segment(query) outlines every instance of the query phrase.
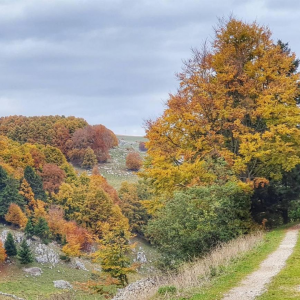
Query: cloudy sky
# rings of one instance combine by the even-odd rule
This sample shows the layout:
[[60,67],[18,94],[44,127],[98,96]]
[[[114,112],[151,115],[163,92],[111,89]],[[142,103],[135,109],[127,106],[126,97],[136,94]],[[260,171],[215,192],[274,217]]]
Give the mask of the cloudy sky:
[[256,21],[263,25],[268,25],[272,31],[275,41],[279,38],[289,43],[293,51],[300,57],[300,0],[294,0],[143,0],[0,0],[0,115],[47,115],[52,114],[73,115],[85,118],[91,124],[103,124],[119,134],[138,135],[144,134],[143,124],[145,119],[154,119],[162,113],[169,93],[175,92],[178,85],[175,73],[181,70],[183,60],[191,57],[191,48],[197,48],[206,40],[212,40],[218,17],[227,17],[231,14],[246,21]]

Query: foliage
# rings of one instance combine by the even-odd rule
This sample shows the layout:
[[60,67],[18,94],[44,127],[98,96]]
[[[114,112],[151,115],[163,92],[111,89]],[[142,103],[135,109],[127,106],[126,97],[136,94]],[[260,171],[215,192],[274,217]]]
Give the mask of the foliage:
[[21,207],[23,207],[25,203],[18,191],[19,185],[18,181],[10,177],[1,165],[0,168],[0,217],[4,217],[4,216],[8,211],[8,209],[11,203],[15,203]]
[[19,226],[22,228],[23,228],[26,226],[27,220],[26,216],[22,211],[20,207],[16,204],[12,203],[9,207],[8,212],[5,216],[5,219],[6,221]]
[[45,218],[40,217],[34,227],[34,234],[39,237],[44,241],[47,241],[50,235],[50,232],[48,224]]
[[81,165],[82,168],[92,168],[96,165],[98,161],[96,156],[93,150],[89,147],[88,147],[85,152],[82,164]]
[[17,254],[17,250],[15,242],[13,237],[10,231],[7,235],[7,237],[4,245],[6,253],[9,257],[16,256]]
[[204,47],[202,51],[194,51],[194,57],[186,62],[183,72],[179,74],[180,88],[177,94],[170,96],[164,114],[154,122],[150,121],[147,129],[148,147],[144,177],[149,178],[159,192],[197,185],[202,185],[210,181],[204,163],[208,157],[223,157],[241,181],[256,184],[267,183],[269,179],[279,180],[283,173],[291,170],[300,162],[299,153],[300,131],[300,110],[296,100],[299,95],[299,76],[295,67],[295,55],[272,41],[270,30],[255,23],[250,24],[231,18],[227,21],[223,21],[216,29],[216,33],[210,49]]
[[139,142],[139,150],[145,152],[147,151],[146,144],[145,142]]
[[89,125],[81,129],[79,129],[73,134],[71,145],[71,149],[68,153],[69,159],[74,163],[78,165],[82,165],[86,153],[86,149],[91,148],[96,156],[98,162],[105,162],[109,158],[109,154],[108,150],[113,147],[118,145],[118,140],[112,131],[108,129],[102,125],[97,125],[91,126]]
[[163,295],[170,294],[174,294],[178,291],[177,290],[175,286],[163,286],[158,289],[158,294]]
[[20,247],[20,249],[18,253],[18,259],[19,259],[21,264],[28,264],[33,262],[33,256],[31,251],[26,241],[26,239],[24,239],[21,244]]
[[30,217],[27,222],[26,226],[24,230],[26,236],[30,238],[34,235],[34,227],[32,221],[32,220]]
[[164,254],[166,259],[165,263],[169,263],[174,259],[187,260],[191,257],[200,255],[208,251],[219,243],[227,241],[249,230],[251,224],[250,209],[250,194],[245,192],[237,183],[231,182],[221,186],[215,185],[208,187],[197,187],[191,188],[184,192],[177,192],[172,199],[168,201],[155,217],[149,221],[146,231],[146,234],[154,244],[158,246]]
[[6,251],[3,246],[1,239],[0,241],[0,264],[4,262],[5,261],[7,256]]
[[125,217],[129,219],[130,228],[133,233],[143,234],[143,228],[147,223],[149,216],[145,208],[142,204],[139,198],[138,189],[138,184],[132,184],[125,182],[123,182],[121,187],[119,191],[120,205],[121,210]]
[[142,159],[139,153],[137,152],[129,152],[126,158],[126,167],[130,170],[138,171],[141,168],[142,164]]
[[43,188],[43,183],[41,177],[36,173],[32,167],[28,166],[27,165],[24,171],[24,177],[30,186],[34,194],[35,199],[40,199],[38,200],[46,201],[47,199],[45,192]]
[[45,164],[43,168],[43,170],[41,174],[41,177],[43,181],[43,186],[44,190],[49,192],[52,193],[57,193],[59,190],[60,185],[62,184],[66,176],[65,172],[56,165],[54,164]]
[[96,260],[100,260],[102,271],[109,274],[114,278],[117,278],[122,285],[128,284],[128,279],[127,274],[135,272],[136,267],[134,265],[130,266],[130,259],[127,255],[130,253],[131,247],[129,244],[130,235],[128,221],[123,218],[123,220],[119,217],[122,216],[120,209],[117,207],[115,207],[115,222],[111,222],[111,226],[107,223],[103,225],[102,232],[102,239],[100,240],[99,249],[95,254]]

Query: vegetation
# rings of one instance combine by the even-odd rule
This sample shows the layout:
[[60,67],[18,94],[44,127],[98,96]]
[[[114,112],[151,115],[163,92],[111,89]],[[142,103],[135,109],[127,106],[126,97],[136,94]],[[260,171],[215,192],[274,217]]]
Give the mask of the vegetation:
[[130,170],[137,171],[141,168],[142,164],[142,159],[139,153],[137,152],[129,152],[126,158],[126,167]]
[[21,244],[20,247],[20,249],[18,253],[18,257],[21,264],[28,264],[33,262],[33,256],[31,251],[28,245],[26,240],[24,239]]
[[17,249],[15,244],[14,239],[11,233],[9,232],[8,234],[4,245],[6,253],[9,257],[12,257],[17,255]]

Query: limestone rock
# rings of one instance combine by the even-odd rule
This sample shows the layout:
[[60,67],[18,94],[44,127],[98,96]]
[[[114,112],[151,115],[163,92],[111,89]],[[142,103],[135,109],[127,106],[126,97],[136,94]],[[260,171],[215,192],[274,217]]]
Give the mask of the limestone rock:
[[73,288],[71,284],[69,282],[62,280],[56,280],[58,281],[53,281],[54,285],[55,288],[62,289],[71,289]]
[[85,266],[83,262],[78,259],[75,259],[74,262],[74,264],[73,264],[75,268],[81,270],[88,271],[88,270]]
[[33,268],[26,268],[22,269],[25,270],[23,271],[31,275],[32,276],[41,276],[42,272],[43,273],[41,268],[35,267],[31,267]]
[[43,244],[38,244],[35,248],[34,250],[35,256],[36,261],[39,263],[50,263],[53,265],[55,265],[59,263],[59,254],[57,253],[52,249],[48,246]]

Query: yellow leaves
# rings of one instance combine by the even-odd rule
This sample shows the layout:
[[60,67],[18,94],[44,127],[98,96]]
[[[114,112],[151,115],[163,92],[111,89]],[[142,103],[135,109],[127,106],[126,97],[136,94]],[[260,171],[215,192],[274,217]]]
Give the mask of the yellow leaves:
[[22,211],[20,207],[16,204],[12,203],[9,208],[8,212],[5,216],[5,220],[13,224],[18,225],[22,228],[26,227],[27,219],[25,215]]

